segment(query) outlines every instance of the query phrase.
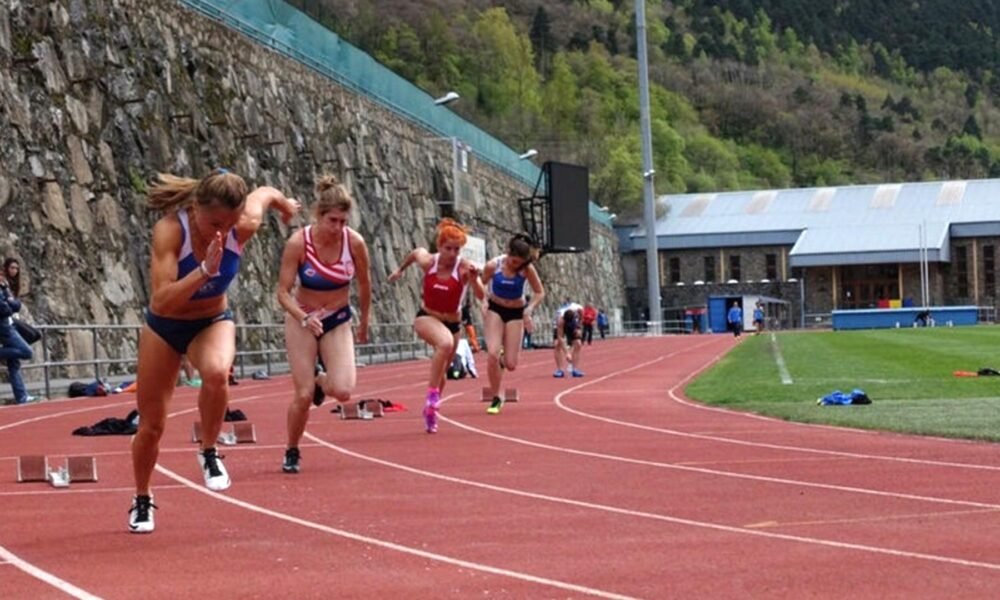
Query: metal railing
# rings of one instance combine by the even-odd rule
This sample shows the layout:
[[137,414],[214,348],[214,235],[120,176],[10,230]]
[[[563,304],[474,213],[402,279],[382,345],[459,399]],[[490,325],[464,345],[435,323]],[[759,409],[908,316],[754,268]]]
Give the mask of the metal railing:
[[[126,325],[38,324],[41,338],[33,347],[36,359],[22,362],[22,371],[29,393],[51,398],[65,395],[70,382],[81,380],[87,381],[98,379],[116,383],[134,378],[140,325]],[[288,372],[282,322],[258,324],[237,324],[237,348],[234,369],[237,377],[244,378],[259,369],[271,374]],[[369,338],[381,341],[355,345],[356,364],[363,365],[408,360],[430,356],[429,346],[417,338],[409,322],[370,325]],[[12,397],[9,386],[2,386],[0,390],[0,399],[6,400]]]

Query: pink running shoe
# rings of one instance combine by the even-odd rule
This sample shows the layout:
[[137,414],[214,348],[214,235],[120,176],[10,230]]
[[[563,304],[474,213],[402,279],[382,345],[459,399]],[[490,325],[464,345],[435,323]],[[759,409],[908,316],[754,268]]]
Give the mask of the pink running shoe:
[[438,428],[437,425],[437,417],[438,405],[440,401],[440,393],[436,391],[428,393],[423,414],[425,421],[425,425],[427,433],[436,433]]
[[437,407],[430,404],[427,404],[424,409],[423,415],[425,420],[425,425],[427,433],[437,433]]

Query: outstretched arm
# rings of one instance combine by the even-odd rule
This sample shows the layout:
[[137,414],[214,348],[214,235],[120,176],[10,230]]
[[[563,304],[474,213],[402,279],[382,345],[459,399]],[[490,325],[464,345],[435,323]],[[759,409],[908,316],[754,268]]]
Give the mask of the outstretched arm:
[[269,208],[273,208],[279,212],[283,221],[288,224],[291,220],[301,209],[301,203],[296,199],[287,197],[280,191],[272,187],[264,186],[256,189],[248,195],[241,218],[237,226],[237,236],[240,244],[245,244],[257,231],[263,222],[264,215]]
[[389,275],[388,282],[392,283],[401,278],[403,273],[411,264],[416,263],[420,266],[423,271],[429,268],[430,264],[433,259],[431,254],[423,247],[418,247],[411,251],[404,259],[396,271]]

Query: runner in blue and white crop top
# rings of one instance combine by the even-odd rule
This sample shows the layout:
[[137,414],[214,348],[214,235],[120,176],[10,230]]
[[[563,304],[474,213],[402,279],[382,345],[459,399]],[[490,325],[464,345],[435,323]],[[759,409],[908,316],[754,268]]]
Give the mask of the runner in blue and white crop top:
[[[242,250],[242,245],[238,242],[236,229],[234,227],[226,238],[223,254],[218,273],[211,277],[191,296],[191,300],[197,300],[216,297],[223,295],[238,273],[240,265]],[[178,280],[199,268],[199,263],[194,256],[191,242],[188,209],[178,210],[177,215],[181,225],[182,233],[182,244],[178,261]]]
[[524,294],[524,286],[526,281],[526,277],[522,271],[518,271],[513,277],[506,276],[503,268],[506,255],[497,258],[495,271],[490,281],[490,295],[497,298],[502,298],[508,300],[517,300],[523,298]]

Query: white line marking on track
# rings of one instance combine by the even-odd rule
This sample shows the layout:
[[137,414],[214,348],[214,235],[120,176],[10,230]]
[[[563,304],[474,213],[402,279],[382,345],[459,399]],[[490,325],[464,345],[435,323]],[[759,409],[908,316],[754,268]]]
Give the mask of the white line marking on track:
[[775,358],[781,381],[785,385],[790,385],[794,383],[788,370],[775,335],[772,331],[770,334],[770,345]]
[[[592,596],[617,600],[637,600],[632,597],[519,572],[455,558],[336,528],[296,517],[211,491],[157,464],[157,471],[190,488],[213,498],[239,507],[254,512],[280,520],[355,541],[460,567],[487,573]],[[327,445],[307,432],[306,435],[315,441]]]
[[305,435],[315,442],[352,457],[418,475],[482,489],[523,497],[635,517],[712,530],[848,550],[853,550],[920,560],[1000,571],[1000,564],[990,563],[916,552],[795,535],[770,532],[634,510],[560,497],[552,496],[468,480],[423,470],[357,453],[320,439],[307,432]]
[[[682,463],[668,463],[581,450],[542,443],[504,435],[480,429],[448,418],[442,414],[439,418],[458,427],[477,434],[527,446],[575,455],[652,467],[690,472],[694,473],[769,483],[891,498],[979,508],[1000,509],[1000,504],[996,504],[892,492],[863,488],[797,480],[711,469],[686,465]],[[561,405],[561,396],[572,392],[575,388],[569,388],[556,396],[556,403],[568,412],[594,419],[622,425],[635,426],[629,423],[583,413]],[[659,361],[661,357],[631,368],[644,367]],[[668,430],[637,426],[639,428],[672,433]],[[704,437],[677,432],[675,434],[687,437]],[[603,378],[598,378],[589,383],[596,383]]]
[[[690,349],[672,352],[638,365],[566,389],[557,396],[555,402],[561,409],[579,416],[616,425],[681,437],[745,446],[838,457],[875,460],[931,466],[1000,472],[1000,466],[912,458],[832,450],[750,441],[649,426],[627,421],[591,414],[567,406],[561,401],[563,396],[587,385],[591,385],[610,378],[654,363]],[[692,408],[796,427],[813,427],[865,435],[877,435],[881,432],[831,426],[790,422],[771,417],[700,404],[680,397],[677,392],[683,385],[719,360],[729,350],[727,349],[714,357],[704,365],[690,373],[670,388],[667,392],[671,399],[679,404]],[[931,438],[937,441],[965,443],[965,441],[940,438]]]
[[100,597],[92,594],[59,578],[52,574],[39,568],[32,564],[25,561],[2,546],[0,546],[0,559],[4,559],[12,565],[24,572],[46,583],[75,598],[83,600],[100,600]]

